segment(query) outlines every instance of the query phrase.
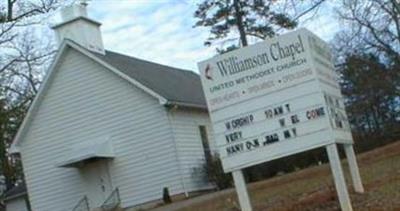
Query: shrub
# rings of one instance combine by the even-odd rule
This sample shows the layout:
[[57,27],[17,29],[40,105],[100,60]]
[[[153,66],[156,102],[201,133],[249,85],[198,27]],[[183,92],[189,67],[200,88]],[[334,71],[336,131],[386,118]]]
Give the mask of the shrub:
[[167,204],[172,202],[172,201],[170,197],[169,191],[167,187],[164,187],[163,190],[163,199],[164,203],[165,203]]
[[220,190],[232,187],[233,182],[232,177],[230,173],[224,173],[222,166],[222,163],[218,155],[219,154],[215,154],[204,164],[203,169],[204,173],[208,180],[210,182],[213,184]]

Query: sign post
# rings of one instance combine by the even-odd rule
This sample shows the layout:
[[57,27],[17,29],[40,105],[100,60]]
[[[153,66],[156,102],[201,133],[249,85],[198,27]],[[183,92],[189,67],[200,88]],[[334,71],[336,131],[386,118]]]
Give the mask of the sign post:
[[347,159],[351,175],[354,188],[354,190],[358,193],[364,193],[364,189],[362,184],[356,159],[354,151],[353,146],[352,144],[345,144],[344,147],[345,152]]
[[352,208],[350,200],[345,181],[339,156],[336,144],[332,144],[325,147],[327,151],[331,169],[334,179],[334,181],[338,196],[340,204],[342,210],[347,211],[352,211]]
[[232,176],[233,176],[235,187],[238,197],[240,206],[242,210],[243,211],[250,211],[252,210],[250,201],[247,190],[245,181],[243,175],[242,170],[236,170],[232,172]]
[[351,206],[343,175],[342,169],[337,152],[337,144],[344,144],[354,185],[358,193],[363,191],[360,177],[352,145],[353,141],[340,89],[332,62],[332,58],[327,44],[310,32],[304,29],[296,31],[221,55],[216,56],[198,64],[201,75],[201,79],[213,127],[219,153],[225,172],[232,172],[240,203],[243,210],[251,210],[247,192],[241,171],[241,169],[261,163],[320,147],[326,147],[341,205],[343,210],[351,210]]

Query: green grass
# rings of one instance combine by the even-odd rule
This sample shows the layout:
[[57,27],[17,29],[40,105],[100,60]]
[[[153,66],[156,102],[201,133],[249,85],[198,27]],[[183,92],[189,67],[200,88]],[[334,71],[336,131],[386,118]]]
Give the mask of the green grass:
[[[313,167],[289,174],[254,183],[248,185],[249,192],[254,210],[340,210],[339,205],[334,187],[332,176],[328,165]],[[363,154],[357,155],[361,176],[366,192],[363,194],[358,194],[352,191],[350,175],[349,175],[347,163],[344,160],[343,165],[353,207],[354,210],[400,210],[400,142],[395,143]],[[179,211],[211,211],[215,210],[227,211],[240,210],[235,193],[231,192],[208,201],[194,204]]]

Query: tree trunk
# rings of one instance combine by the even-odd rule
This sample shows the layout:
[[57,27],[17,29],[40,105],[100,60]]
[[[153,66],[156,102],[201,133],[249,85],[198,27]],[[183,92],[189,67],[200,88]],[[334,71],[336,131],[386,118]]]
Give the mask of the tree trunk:
[[378,121],[377,108],[376,110],[375,106],[372,105],[371,108],[371,110],[373,121],[375,125],[375,131],[377,134],[381,134],[380,126],[379,119]]
[[240,39],[243,47],[248,45],[243,22],[243,17],[241,9],[240,10],[239,0],[234,0],[233,3],[233,4],[235,11],[235,17],[236,21],[240,36]]
[[13,15],[13,7],[14,1],[12,0],[7,0],[7,17],[6,21],[12,21]]
[[367,112],[363,115],[365,115],[365,119],[367,123],[367,129],[365,131],[366,133],[371,134],[373,133],[373,128],[371,123],[370,118],[369,112]]

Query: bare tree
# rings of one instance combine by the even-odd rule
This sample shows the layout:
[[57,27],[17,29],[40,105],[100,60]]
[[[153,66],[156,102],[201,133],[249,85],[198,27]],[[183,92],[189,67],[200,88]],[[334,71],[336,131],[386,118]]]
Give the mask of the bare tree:
[[36,40],[40,40],[33,29],[33,26],[41,21],[44,15],[60,6],[59,0],[41,0],[37,1],[17,0],[7,0],[6,3],[0,4],[0,54],[0,86],[3,90],[4,98],[13,97],[17,94],[21,97],[26,97],[32,99],[32,95],[36,93],[40,81],[38,81],[40,73],[39,67],[43,67],[40,63],[44,64],[44,60],[55,51],[48,48],[44,49]]
[[362,140],[375,139],[378,135],[383,140],[395,139],[399,137],[400,113],[400,105],[399,107],[400,94],[400,4],[398,0],[343,0],[341,4],[337,6],[337,11],[344,24],[342,29],[335,37],[332,43],[337,58],[338,70],[341,76],[342,86],[342,90],[347,100],[347,108],[350,119],[356,132],[362,135]]
[[8,99],[10,103],[17,103],[25,106],[31,102],[38,91],[38,88],[42,80],[44,73],[44,71],[48,66],[55,52],[55,47],[51,38],[46,38],[42,40],[37,39],[32,30],[27,29],[21,30],[20,35],[16,38],[9,42],[6,48],[7,53],[3,55],[4,60],[7,60],[7,65],[3,67],[3,71],[0,73],[1,77],[0,81],[5,95],[4,97]]
[[12,187],[15,183],[22,179],[21,168],[18,157],[11,157],[8,153],[8,149],[28,108],[37,92],[45,71],[49,64],[54,54],[56,49],[51,37],[47,37],[39,33],[36,26],[61,5],[71,3],[71,1],[47,0],[6,0],[0,2],[0,161],[1,173],[5,176],[8,189]]
[[393,62],[400,64],[400,4],[398,0],[371,0],[367,1],[361,0],[343,0],[343,1],[337,10],[340,16],[347,25],[346,29],[340,36],[348,43],[355,41],[359,43],[359,47],[363,47],[361,51],[374,51],[382,53]]

